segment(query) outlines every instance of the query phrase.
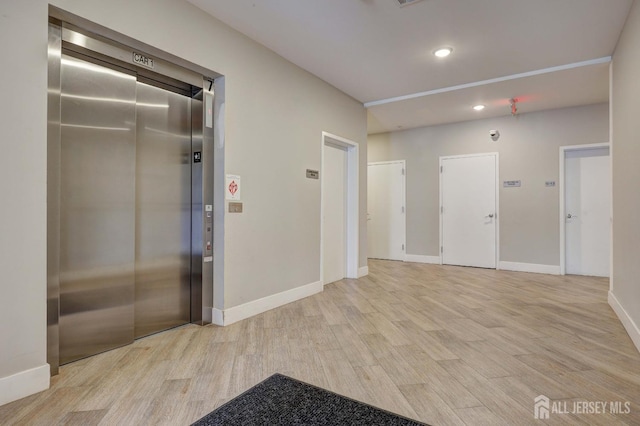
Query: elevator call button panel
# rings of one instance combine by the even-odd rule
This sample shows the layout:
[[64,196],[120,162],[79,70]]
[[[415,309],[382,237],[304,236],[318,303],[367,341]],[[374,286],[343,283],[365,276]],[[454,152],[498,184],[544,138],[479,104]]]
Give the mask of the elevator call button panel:
[[204,237],[205,245],[204,256],[206,257],[211,256],[213,251],[212,247],[213,237],[212,239],[213,229],[213,212],[212,205],[206,205],[205,208],[205,239]]

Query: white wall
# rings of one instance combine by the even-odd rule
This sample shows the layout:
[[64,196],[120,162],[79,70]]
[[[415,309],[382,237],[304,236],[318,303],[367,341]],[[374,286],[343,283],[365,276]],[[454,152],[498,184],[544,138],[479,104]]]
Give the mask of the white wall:
[[640,86],[637,81],[640,74],[640,3],[636,0],[633,5],[613,57],[612,90],[612,135],[613,205],[613,257],[610,302],[640,351],[640,345],[640,215],[640,107],[637,102],[640,97]]
[[3,2],[0,8],[0,56],[4,58],[0,73],[0,91],[2,98],[0,105],[0,287],[0,404],[36,391],[48,386],[48,368],[46,364],[46,148],[47,40],[47,10],[45,2],[30,0],[19,2]]
[[[407,255],[439,256],[439,156],[489,152],[500,152],[500,261],[551,266],[559,266],[559,188],[545,188],[545,181],[559,181],[559,146],[608,142],[609,136],[608,103],[561,109],[510,116],[421,128],[369,136],[368,161],[407,160]],[[503,180],[522,180],[521,188],[502,188]],[[501,136],[497,142],[491,141],[489,129],[499,129]]]
[[[305,179],[306,168],[320,170],[322,130],[360,143],[361,222],[366,225],[366,112],[360,103],[187,3],[180,0],[115,0],[107,2],[94,0],[53,0],[55,6],[226,76],[226,137],[225,172],[242,175],[243,214],[226,215],[225,242],[224,302],[214,302],[223,310],[316,282],[320,280],[320,181]],[[0,395],[4,378],[44,365],[46,356],[46,228],[46,60],[48,3],[44,0],[3,1],[0,7],[0,54],[9,59],[0,70],[3,99],[1,110],[2,148],[0,180],[3,207],[0,211],[1,236],[0,335]],[[360,266],[366,266],[366,228],[361,227]]]

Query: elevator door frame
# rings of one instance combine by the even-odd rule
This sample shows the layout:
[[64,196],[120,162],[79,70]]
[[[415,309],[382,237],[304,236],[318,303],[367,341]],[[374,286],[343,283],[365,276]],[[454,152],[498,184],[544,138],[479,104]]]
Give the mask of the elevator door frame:
[[[210,323],[213,306],[213,261],[211,251],[206,252],[204,245],[206,220],[205,216],[213,204],[213,182],[214,142],[213,115],[214,103],[213,84],[216,73],[202,74],[158,58],[154,58],[154,71],[148,70],[133,63],[134,53],[146,55],[142,50],[134,49],[83,30],[54,18],[50,18],[48,53],[48,197],[47,218],[48,227],[47,240],[48,249],[47,268],[47,360],[51,367],[51,375],[57,375],[60,361],[59,354],[60,284],[59,276],[60,224],[60,193],[61,107],[60,102],[61,88],[60,75],[63,44],[64,50],[84,54],[104,62],[131,70],[141,77],[138,81],[152,80],[156,86],[175,90],[173,83],[177,81],[183,82],[196,89],[190,93],[192,108],[192,139],[190,156],[191,168],[191,237],[190,322],[202,325]],[[200,161],[194,161],[197,152]]]

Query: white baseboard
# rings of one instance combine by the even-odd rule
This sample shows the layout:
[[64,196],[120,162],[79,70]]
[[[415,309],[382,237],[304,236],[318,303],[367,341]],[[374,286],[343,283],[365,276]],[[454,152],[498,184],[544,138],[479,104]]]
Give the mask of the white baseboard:
[[609,304],[612,308],[622,323],[637,349],[640,351],[640,329],[635,322],[626,311],[620,303],[614,294],[610,291],[608,294],[608,300]]
[[441,258],[438,256],[434,256],[416,255],[406,254],[405,257],[404,261],[407,262],[417,263],[430,264],[441,264]]
[[20,372],[11,376],[0,378],[0,406],[36,393],[48,389],[50,385],[50,366],[47,364],[28,370]]
[[500,261],[499,264],[498,269],[503,270],[522,272],[540,273],[543,274],[560,275],[560,265],[548,265],[538,264],[524,263],[510,262]]
[[368,266],[363,266],[365,267],[360,267],[358,270],[358,278],[360,278],[368,275],[369,274],[369,270]]
[[222,310],[214,308],[212,314],[214,324],[219,325],[226,326],[250,317],[304,298],[323,291],[323,283],[319,281],[272,295],[237,306]]

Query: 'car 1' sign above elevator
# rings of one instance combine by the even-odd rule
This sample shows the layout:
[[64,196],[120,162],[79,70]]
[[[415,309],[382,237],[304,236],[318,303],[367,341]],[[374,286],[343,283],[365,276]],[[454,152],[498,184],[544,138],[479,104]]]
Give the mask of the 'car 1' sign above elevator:
[[136,52],[133,52],[133,63],[152,69],[154,68],[154,62],[153,58],[151,58]]

